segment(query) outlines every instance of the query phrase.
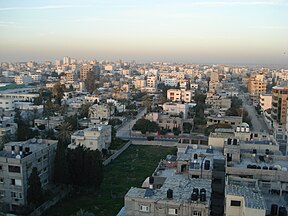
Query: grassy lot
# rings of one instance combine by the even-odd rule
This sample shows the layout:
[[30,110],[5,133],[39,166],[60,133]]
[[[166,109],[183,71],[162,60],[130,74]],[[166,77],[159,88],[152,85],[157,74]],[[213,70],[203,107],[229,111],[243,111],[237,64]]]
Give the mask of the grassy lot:
[[137,146],[131,145],[125,152],[104,169],[104,179],[99,191],[90,191],[90,193],[74,195],[58,204],[45,213],[46,216],[68,216],[75,213],[81,208],[93,213],[97,216],[115,216],[124,204],[124,196],[129,189],[133,186],[139,188],[146,177],[152,174],[161,159],[166,157],[166,155],[175,153],[176,148],[171,148],[155,146]]

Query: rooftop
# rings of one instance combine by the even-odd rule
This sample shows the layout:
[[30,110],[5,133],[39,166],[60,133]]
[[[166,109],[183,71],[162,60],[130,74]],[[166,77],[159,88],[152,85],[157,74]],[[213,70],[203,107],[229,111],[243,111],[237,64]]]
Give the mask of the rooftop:
[[257,209],[266,209],[265,202],[263,197],[259,191],[254,188],[253,189],[249,187],[245,186],[229,184],[230,185],[226,185],[226,195],[242,196],[244,199],[245,207]]

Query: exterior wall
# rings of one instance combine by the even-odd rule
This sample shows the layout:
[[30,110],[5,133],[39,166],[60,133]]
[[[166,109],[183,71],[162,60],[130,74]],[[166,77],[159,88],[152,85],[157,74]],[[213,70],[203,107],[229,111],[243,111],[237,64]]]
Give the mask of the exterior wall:
[[[246,215],[245,212],[244,207],[245,209],[244,197],[230,195],[226,195],[226,201],[225,199],[226,204],[225,208],[226,216],[241,216]],[[232,200],[235,201],[239,201],[241,202],[241,206],[231,206],[231,202]]]
[[[27,204],[26,198],[27,196],[28,183],[28,179],[32,171],[35,166],[40,174],[39,176],[41,181],[42,187],[46,185],[51,182],[52,178],[55,154],[57,146],[57,141],[49,141],[50,145],[38,144],[33,144],[36,145],[43,146],[43,147],[29,155],[21,159],[13,158],[9,158],[0,156],[0,165],[3,167],[0,171],[0,176],[3,180],[3,183],[0,183],[0,191],[4,191],[4,195],[1,201],[5,203],[10,205],[10,210],[13,204],[14,205],[18,206]],[[15,166],[20,167],[20,172],[9,172],[8,166]],[[15,179],[15,185],[11,185],[12,179]],[[11,192],[15,192],[15,197],[11,197]],[[10,146],[5,145],[5,150],[8,150]],[[16,148],[15,155],[17,155],[17,146]],[[22,145],[25,147],[25,144]]]
[[7,98],[14,99],[14,101],[26,101],[33,102],[34,98],[39,97],[39,94],[31,94],[15,93],[2,93],[1,95],[0,93],[0,98]]
[[184,91],[186,90],[174,89],[169,89],[167,92],[167,99],[172,101],[174,102],[178,101],[178,102],[182,101],[187,102],[187,103],[192,101],[193,92],[192,90]]
[[248,83],[248,90],[250,97],[254,97],[258,98],[260,95],[261,94],[265,94],[266,92],[266,81],[264,79],[264,75],[262,74],[256,74],[258,75],[249,78]]
[[110,110],[108,106],[106,105],[100,105],[96,104],[91,107],[90,106],[89,112],[89,116],[90,118],[101,119],[101,120],[104,119],[109,119],[110,117]]
[[268,109],[271,109],[272,107],[272,95],[267,95],[261,94],[260,97],[260,104],[262,111],[264,111]]
[[12,98],[0,98],[0,109],[7,110],[5,111],[10,111],[15,109],[14,99]]
[[277,87],[277,86],[272,88],[272,105],[271,116],[274,121],[281,125],[285,125],[286,124],[287,112],[287,105],[288,91],[288,87]]
[[168,113],[171,114],[175,114],[179,115],[182,111],[183,115],[183,119],[186,119],[188,115],[188,105],[186,104],[167,103],[164,103],[163,106],[163,111]]
[[234,128],[232,129],[236,129],[238,127],[236,126],[241,126],[242,122],[242,117],[236,116],[226,116],[222,117],[212,116],[208,116],[207,119],[207,126],[213,125],[216,124],[229,124]]
[[[132,198],[125,196],[125,216],[159,216],[176,215],[176,214],[169,214],[169,209],[177,209],[177,214],[179,216],[186,216],[191,215],[193,216],[194,212],[198,212],[201,213],[201,216],[208,216],[209,214],[209,206],[198,203],[191,203],[185,202],[185,203],[177,201],[178,200],[167,200],[169,199],[163,200],[157,200],[141,198]],[[140,207],[141,205],[146,206],[148,206],[148,212],[142,212],[140,211]]]

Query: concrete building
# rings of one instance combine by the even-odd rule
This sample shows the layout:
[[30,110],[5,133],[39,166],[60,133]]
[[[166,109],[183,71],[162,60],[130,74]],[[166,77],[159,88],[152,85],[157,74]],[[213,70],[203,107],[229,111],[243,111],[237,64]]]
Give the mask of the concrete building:
[[89,108],[89,117],[95,119],[103,120],[107,120],[111,118],[109,117],[114,113],[112,108],[110,108],[107,104],[97,105],[99,104],[95,104]]
[[264,111],[272,108],[272,95],[270,94],[260,94],[260,103],[259,103],[261,107],[261,110]]
[[274,124],[285,127],[286,126],[287,110],[287,105],[288,91],[288,87],[284,87],[276,86],[272,88],[272,106],[271,115]]
[[228,109],[231,107],[231,99],[229,98],[218,96],[211,96],[213,97],[206,98],[205,102],[206,104],[211,106],[214,109],[219,109],[223,108]]
[[157,86],[157,77],[155,76],[151,76],[147,78],[146,83],[147,87],[156,88]]
[[164,103],[163,106],[163,110],[164,112],[169,114],[172,115],[179,115],[177,116],[182,115],[184,120],[185,119],[188,117],[188,104],[172,103],[167,102],[169,103]]
[[4,149],[0,153],[0,202],[6,204],[10,210],[16,210],[22,206],[27,204],[27,199],[28,179],[32,171],[33,167],[37,168],[41,182],[42,188],[45,188],[51,181],[53,173],[54,159],[56,153],[57,145],[57,141],[53,140],[32,139],[27,141],[17,142],[10,142],[4,145]]
[[236,127],[241,125],[242,123],[242,117],[238,116],[208,116],[207,119],[207,126],[210,126],[216,124],[227,124],[231,125],[233,129],[236,129]]
[[25,75],[21,75],[19,76],[15,76],[15,83],[17,84],[21,84],[28,85],[34,82],[33,81],[33,80],[31,76]]
[[39,97],[39,94],[31,93],[32,94],[24,93],[0,93],[0,98],[2,98],[13,99],[15,103],[16,102],[19,102],[17,101],[22,102],[20,101],[26,102],[24,101],[29,102],[33,102],[34,100],[34,98]]
[[179,102],[183,101],[188,103],[192,101],[193,93],[193,91],[192,90],[176,89],[169,89],[167,92],[167,99],[172,101],[175,102]]
[[137,79],[134,81],[134,85],[136,89],[140,89],[145,88],[146,84],[146,80],[142,79]]
[[6,111],[10,111],[15,110],[15,106],[14,99],[12,98],[1,98],[0,96],[0,109],[2,109]]
[[102,149],[108,149],[111,143],[111,134],[112,128],[111,130],[111,125],[107,125],[99,124],[92,127],[77,131],[71,136],[71,143],[68,147],[72,149],[74,149],[79,145],[85,146],[87,148],[91,150],[95,150],[97,149],[102,152]]
[[266,92],[266,84],[265,75],[262,73],[260,73],[254,76],[251,76],[248,81],[248,92],[251,99],[258,102],[260,94],[265,94]]

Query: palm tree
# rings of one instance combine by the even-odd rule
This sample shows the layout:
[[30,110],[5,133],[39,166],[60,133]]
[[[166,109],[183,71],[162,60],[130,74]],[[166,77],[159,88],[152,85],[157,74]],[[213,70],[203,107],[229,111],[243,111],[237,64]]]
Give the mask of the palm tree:
[[58,140],[60,139],[64,141],[65,142],[69,143],[70,141],[70,140],[72,133],[72,128],[71,124],[67,122],[64,122],[60,124],[58,128]]

